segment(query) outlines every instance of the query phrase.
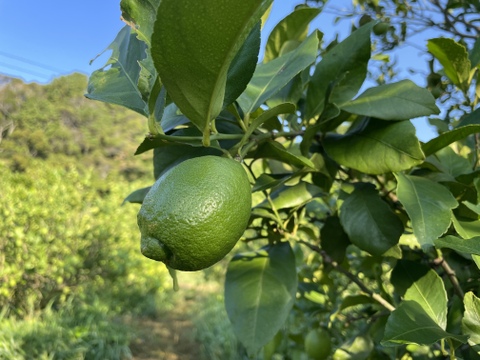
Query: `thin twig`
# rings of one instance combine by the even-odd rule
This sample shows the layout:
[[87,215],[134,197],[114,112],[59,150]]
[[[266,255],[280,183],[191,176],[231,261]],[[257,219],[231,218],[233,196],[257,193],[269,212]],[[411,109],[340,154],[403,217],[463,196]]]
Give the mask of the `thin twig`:
[[345,269],[335,261],[323,250],[317,246],[304,241],[298,241],[307,246],[312,250],[320,254],[326,263],[329,263],[333,268],[347,277],[353,282],[364,292],[384,307],[391,312],[395,310],[395,307],[382,297],[378,294],[369,289],[357,276]]
[[433,262],[433,264],[437,266],[441,266],[445,273],[448,277],[453,287],[455,294],[461,298],[459,299],[463,299],[465,295],[463,290],[460,285],[455,272],[449,265],[447,261],[442,257],[437,257]]

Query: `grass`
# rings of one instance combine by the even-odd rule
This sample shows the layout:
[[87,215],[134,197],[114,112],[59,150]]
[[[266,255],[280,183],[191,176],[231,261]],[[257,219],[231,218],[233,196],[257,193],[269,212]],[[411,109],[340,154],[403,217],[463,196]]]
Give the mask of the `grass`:
[[1,314],[0,339],[0,359],[13,360],[24,360],[37,359],[41,360],[112,359],[122,360],[131,358],[129,346],[131,339],[131,331],[122,323],[116,320],[102,304],[85,304],[69,301],[56,310],[49,306],[40,312],[31,313],[22,318],[7,317],[5,309]]

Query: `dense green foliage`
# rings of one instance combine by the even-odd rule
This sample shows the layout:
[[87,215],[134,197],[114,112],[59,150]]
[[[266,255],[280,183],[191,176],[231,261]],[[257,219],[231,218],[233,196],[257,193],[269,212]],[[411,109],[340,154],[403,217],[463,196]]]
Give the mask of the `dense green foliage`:
[[[438,19],[450,38],[431,38],[422,50],[430,55],[430,71],[425,85],[396,77],[388,53],[415,31],[416,19],[407,17],[424,9],[403,1],[353,1],[351,35],[325,43],[321,29],[310,29],[309,24],[322,11],[325,1],[306,1],[278,23],[266,40],[263,59],[259,62],[260,21],[268,17],[268,9],[274,0],[256,0],[243,3],[227,0],[217,7],[217,1],[171,0],[151,1],[121,0],[122,14],[127,23],[110,46],[113,54],[107,64],[89,77],[88,98],[121,105],[145,116],[150,131],[135,153],[152,151],[155,178],[186,158],[214,153],[243,159],[253,185],[253,204],[250,225],[245,234],[248,250],[233,257],[227,268],[225,287],[226,310],[236,335],[252,357],[272,358],[305,359],[305,336],[312,329],[327,328],[333,344],[329,355],[335,359],[404,358],[477,358],[480,353],[480,301],[479,160],[478,79],[480,63],[480,40],[462,33],[451,20],[459,21],[465,30],[476,27],[475,9],[479,9],[477,1],[434,1]],[[438,136],[424,144],[418,140],[412,119],[426,117],[437,126]],[[128,197],[133,202],[142,202],[144,189]],[[389,13],[404,19],[401,23],[389,18]]]
[[13,171],[22,171],[29,167],[31,158],[46,160],[61,166],[65,163],[75,164],[76,167],[94,167],[100,176],[104,176],[113,171],[117,171],[121,176],[132,179],[145,175],[148,168],[142,160],[131,158],[135,150],[134,143],[144,136],[146,127],[135,113],[114,106],[88,101],[84,96],[87,83],[86,76],[79,74],[74,74],[69,76],[58,78],[47,85],[27,84],[15,79],[5,82],[0,88],[0,157]]

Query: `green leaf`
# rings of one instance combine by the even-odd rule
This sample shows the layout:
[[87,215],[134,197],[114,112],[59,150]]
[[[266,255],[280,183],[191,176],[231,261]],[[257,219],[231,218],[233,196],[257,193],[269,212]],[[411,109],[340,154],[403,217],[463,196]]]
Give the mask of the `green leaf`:
[[179,1],[175,0],[162,0],[158,8],[152,41],[151,51],[157,71],[170,96],[180,109],[204,134],[208,134],[211,121],[219,114],[223,107],[228,73],[231,64],[243,44],[270,4],[273,0],[257,0],[246,3],[233,0],[227,0],[219,4],[214,0],[206,0],[201,2],[190,0]]
[[465,92],[468,88],[471,65],[466,48],[452,39],[446,38],[437,38],[428,40],[427,47],[430,53],[431,53],[437,58],[444,68],[445,75],[457,86]]
[[409,80],[404,80],[399,82],[390,84],[382,85],[368,89],[354,100],[346,102],[342,104],[336,103],[340,109],[355,114],[373,117],[385,120],[405,120],[417,117],[440,113],[435,103],[435,99],[428,90],[419,87]]
[[367,72],[367,67],[371,52],[371,43],[370,38],[371,30],[373,26],[372,22],[353,32],[350,36],[327,52],[320,62],[317,66],[309,84],[306,99],[306,120],[311,119],[316,117],[321,114],[325,106],[327,92],[330,87],[335,86],[330,96],[330,101],[337,103],[342,103],[351,99],[355,96],[361,87],[365,79]]
[[120,5],[122,13],[122,20],[124,21],[138,34],[138,38],[144,42],[150,47],[151,41],[151,37],[158,7],[161,0],[121,0]]
[[294,113],[296,109],[295,105],[291,103],[284,103],[278,105],[263,112],[251,122],[245,134],[245,137],[250,137],[256,129],[266,122],[275,117],[281,114]]
[[256,69],[254,74],[244,93],[237,100],[244,113],[251,113],[258,108],[267,100],[274,95],[300,72],[312,64],[316,59],[318,48],[318,38],[316,33],[312,33],[298,48],[288,53],[265,64],[259,64]]
[[422,145],[422,149],[426,156],[433,154],[443,148],[455,142],[463,139],[472,134],[479,133],[480,131],[480,125],[466,125],[447,132],[443,133],[437,137]]
[[398,261],[391,273],[390,280],[395,289],[396,294],[403,297],[408,288],[412,287],[412,284],[427,274],[430,269],[429,267],[419,262],[415,261],[402,259]]
[[321,244],[322,249],[326,251],[329,256],[338,263],[342,263],[345,258],[346,250],[350,244],[350,240],[347,234],[344,230],[341,224],[340,220],[338,216],[330,216],[325,219],[325,223],[321,229],[321,234],[320,238]]
[[472,254],[480,255],[480,236],[475,237],[468,239],[464,239],[449,235],[442,238],[437,239],[434,243],[437,248],[449,248],[454,250],[458,252]]
[[89,78],[86,97],[91,99],[124,106],[145,116],[148,116],[148,109],[137,86],[140,76],[141,69],[138,62],[146,57],[146,45],[136,37],[135,33],[126,25],[118,34],[117,36],[107,49],[112,50],[111,57],[102,68],[93,72]]
[[269,174],[263,173],[257,178],[255,183],[252,189],[252,192],[263,191],[277,186],[283,184],[292,178],[292,174]]
[[273,203],[273,207],[278,210],[288,208],[293,208],[301,206],[307,203],[317,196],[321,194],[322,190],[318,187],[309,183],[301,182],[293,186],[283,186],[279,189],[274,191],[271,195],[272,203],[265,200],[256,207],[261,208],[271,209]]
[[384,337],[381,343],[384,346],[396,346],[400,344],[409,344],[430,345],[442,339],[451,338],[463,343],[466,342],[466,336],[462,336],[448,333],[437,324],[424,310],[420,304],[415,301],[402,301],[395,311],[393,311],[389,317],[386,325]]
[[401,221],[384,201],[379,196],[373,185],[364,183],[364,184],[359,183],[351,194],[346,199],[343,203],[340,209],[340,221],[351,242],[357,246],[373,255],[380,256],[398,243],[400,237],[403,232],[403,225]]
[[442,173],[451,175],[452,179],[456,178],[461,175],[466,174],[470,174],[472,170],[472,165],[470,161],[466,158],[457,153],[450,147],[445,147],[435,153],[427,158],[426,162],[433,165]]
[[299,44],[304,41],[308,34],[309,23],[322,11],[318,8],[303,7],[295,10],[277,24],[270,34],[266,46],[264,58],[265,63],[270,61],[286,53],[287,49],[294,50],[287,45],[294,43]]
[[255,153],[254,158],[256,159],[261,158],[265,158],[274,159],[291,165],[300,168],[307,167],[313,169],[316,167],[311,160],[301,155],[293,153],[287,149],[281,144],[273,140],[269,140],[260,145]]
[[480,347],[480,299],[473,294],[475,293],[471,292],[466,293],[464,299],[465,310],[463,319],[462,320],[462,327],[463,333],[469,336],[468,343],[472,346]]
[[261,25],[259,21],[253,29],[247,38],[230,65],[227,75],[227,79],[224,102],[223,106],[225,107],[231,104],[242,94],[250,80],[256,68],[261,40],[260,42]]
[[129,195],[124,199],[123,204],[125,204],[127,202],[133,203],[137,203],[142,204],[145,197],[151,187],[147,187],[140,189],[136,190]]
[[427,274],[412,284],[412,285],[406,292],[404,298],[407,301],[415,301],[422,307],[426,314],[432,318],[438,326],[444,330],[446,329],[447,321],[447,294],[442,280],[436,272],[431,269]]
[[447,230],[451,223],[452,209],[458,206],[458,203],[451,193],[445,187],[425,178],[397,173],[395,176],[398,182],[397,193],[399,200],[404,207],[411,220],[414,234],[422,247],[428,247],[433,245],[435,240],[443,234]]
[[455,128],[459,128],[463,127],[467,125],[480,125],[480,108],[477,108],[477,109],[468,114],[464,115],[460,120],[460,121],[455,127]]
[[452,220],[454,227],[457,232],[462,238],[467,239],[475,237],[480,235],[480,220],[470,221],[460,221],[454,216],[453,215]]
[[477,38],[477,39],[474,44],[474,45],[469,54],[469,58],[471,63],[472,68],[477,67],[480,65],[480,38]]
[[422,163],[424,157],[420,148],[420,144],[415,134],[415,128],[409,121],[395,122],[386,122],[374,119],[370,119],[366,126],[357,131],[341,136],[330,135],[325,138],[324,143],[325,149],[329,156],[340,164],[363,172],[369,174],[381,174],[390,172],[405,170]]
[[255,252],[236,255],[229,264],[226,275],[225,286],[225,303],[227,312],[235,333],[250,354],[254,354],[272,339],[285,322],[294,303],[297,286],[297,278],[294,254],[288,242],[284,242],[274,245],[269,245]]
[[158,179],[164,172],[177,165],[185,160],[192,158],[209,155],[222,155],[222,151],[209,147],[195,147],[183,144],[167,143],[165,145],[155,148],[153,156],[154,174],[154,178]]

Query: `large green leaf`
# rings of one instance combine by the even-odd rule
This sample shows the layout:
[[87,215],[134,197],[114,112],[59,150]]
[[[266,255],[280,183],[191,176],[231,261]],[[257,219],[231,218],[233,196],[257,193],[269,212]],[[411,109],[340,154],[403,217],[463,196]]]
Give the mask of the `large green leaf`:
[[479,133],[480,131],[480,125],[466,125],[447,132],[443,133],[437,137],[422,145],[422,149],[426,156],[433,154],[439,150],[455,142],[463,139],[472,134]]
[[444,71],[447,77],[456,85],[463,90],[467,91],[471,66],[466,48],[452,39],[446,38],[437,38],[428,40],[427,47],[430,53],[431,53],[437,58],[444,68]]
[[370,38],[371,30],[373,26],[372,22],[353,32],[350,36],[327,52],[320,62],[317,66],[309,84],[306,101],[306,118],[309,119],[316,117],[321,114],[325,106],[327,92],[330,87],[334,86],[329,101],[336,103],[343,103],[353,98],[357,93],[361,87],[365,79],[367,72],[367,67],[371,52],[371,43]]
[[475,296],[473,292],[469,292],[465,294],[464,301],[465,311],[464,316],[462,320],[462,325],[463,333],[469,336],[468,343],[472,346],[477,347],[477,352],[480,352],[480,299]]
[[244,93],[238,98],[238,102],[244,113],[251,113],[257,109],[267,100],[274,95],[300,72],[309,66],[315,61],[318,49],[318,40],[317,33],[313,32],[299,47],[292,51],[265,64],[259,64],[256,69],[254,74]]
[[426,313],[420,304],[415,301],[402,301],[395,311],[390,315],[387,322],[383,339],[381,343],[384,346],[396,346],[400,344],[409,344],[430,345],[440,340],[447,338],[451,338],[461,342],[466,342],[466,336],[462,336],[449,333],[444,330]]
[[447,230],[451,223],[452,209],[459,205],[456,200],[447,188],[437,183],[422,177],[405,175],[400,173],[395,174],[398,182],[397,195],[399,200],[403,205],[410,218],[412,225],[414,234],[421,245],[427,247],[432,246],[435,240],[443,234]]
[[325,138],[324,143],[325,149],[329,156],[342,165],[370,174],[380,174],[390,172],[405,170],[419,164],[423,161],[424,157],[420,148],[420,144],[415,134],[415,128],[409,121],[393,122],[387,122],[374,119],[370,119],[366,126],[356,131],[343,136],[330,135]]
[[162,0],[158,8],[152,41],[151,51],[157,71],[170,96],[184,114],[205,134],[209,133],[210,121],[214,119],[223,108],[228,71],[232,62],[250,33],[273,0],[252,0],[247,3],[234,0],[225,0],[220,3],[215,0],[207,0],[200,2],[192,0]]
[[447,235],[447,236],[437,239],[434,243],[436,247],[441,248],[449,248],[454,250],[458,252],[472,254],[480,255],[480,236],[475,237],[468,239],[464,239],[456,237],[451,235]]
[[343,203],[340,210],[340,217],[341,223],[351,242],[371,254],[380,256],[389,249],[397,244],[400,237],[403,232],[403,225],[401,221],[384,201],[379,196],[373,185],[369,184],[358,184],[355,189],[346,199]]
[[406,292],[404,298],[407,301],[414,301],[421,305],[423,309],[442,329],[446,330],[447,320],[447,294],[442,280],[436,272],[431,269],[427,274],[412,284],[412,285]]
[[263,62],[268,62],[297,47],[300,43],[304,41],[308,34],[309,23],[322,11],[318,8],[300,7],[291,13],[277,24],[270,34],[266,46]]
[[435,99],[428,90],[419,87],[409,80],[404,80],[399,82],[375,87],[368,89],[354,100],[346,102],[342,104],[336,103],[339,108],[345,111],[360,115],[374,117],[385,120],[404,120],[439,113],[439,109],[435,104]]
[[226,275],[225,288],[225,302],[227,313],[237,336],[250,353],[253,354],[272,339],[285,322],[294,303],[297,286],[297,278],[294,254],[288,242],[284,242],[274,245],[269,245],[255,252],[236,255],[229,264]]
[[107,49],[112,50],[111,57],[102,68],[93,72],[89,78],[86,97],[91,99],[124,106],[141,114],[146,116],[148,113],[147,105],[142,98],[142,94],[137,87],[140,76],[141,68],[138,62],[146,57],[146,47],[145,43],[139,40],[134,32],[126,25],[118,34],[117,36]]

